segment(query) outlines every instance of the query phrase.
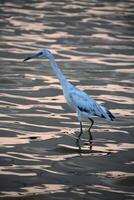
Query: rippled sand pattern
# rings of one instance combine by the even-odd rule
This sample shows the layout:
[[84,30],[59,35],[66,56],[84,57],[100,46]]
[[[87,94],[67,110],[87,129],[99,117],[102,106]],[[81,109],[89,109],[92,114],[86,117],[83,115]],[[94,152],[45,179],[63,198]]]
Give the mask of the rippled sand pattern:
[[[133,101],[134,43],[134,16],[133,12],[134,4],[133,0],[119,1],[90,0],[74,1],[59,0],[49,1],[38,0],[30,1],[17,1],[0,1],[0,50],[1,54],[0,69],[0,199],[5,200],[14,199],[45,200],[43,199],[64,200],[79,200],[122,199],[133,199],[134,172],[133,149]],[[116,117],[115,122],[108,123],[100,119],[95,119],[95,124],[92,132],[95,139],[91,151],[86,141],[88,137],[87,132],[88,124],[85,123],[84,135],[81,144],[81,150],[75,147],[75,138],[79,132],[79,124],[74,112],[69,109],[64,100],[59,82],[53,74],[48,60],[44,59],[23,63],[22,60],[32,53],[45,48],[51,50],[55,56],[57,61],[68,80],[82,89],[109,108]]]

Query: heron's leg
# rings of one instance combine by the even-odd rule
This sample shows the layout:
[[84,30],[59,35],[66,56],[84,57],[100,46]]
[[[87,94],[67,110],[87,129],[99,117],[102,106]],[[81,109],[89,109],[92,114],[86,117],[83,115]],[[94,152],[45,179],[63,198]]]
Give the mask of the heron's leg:
[[80,135],[79,133],[78,138],[79,140],[82,134],[83,134],[82,123],[80,120]]
[[80,123],[80,132],[76,141],[77,145],[79,142],[80,138],[83,133],[82,124],[81,120]]
[[91,124],[88,130],[89,135],[89,139],[92,140],[93,140],[92,134],[91,133],[91,129],[94,123],[94,120],[92,118],[88,118],[91,122]]

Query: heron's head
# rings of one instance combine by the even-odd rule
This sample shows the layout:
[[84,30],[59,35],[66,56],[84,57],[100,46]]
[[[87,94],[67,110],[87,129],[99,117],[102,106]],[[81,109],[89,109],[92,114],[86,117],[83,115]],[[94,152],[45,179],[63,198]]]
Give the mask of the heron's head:
[[51,54],[51,52],[50,51],[45,49],[46,50],[42,50],[24,59],[23,61],[25,61],[35,58],[42,57],[45,56],[43,57],[48,57],[48,59]]

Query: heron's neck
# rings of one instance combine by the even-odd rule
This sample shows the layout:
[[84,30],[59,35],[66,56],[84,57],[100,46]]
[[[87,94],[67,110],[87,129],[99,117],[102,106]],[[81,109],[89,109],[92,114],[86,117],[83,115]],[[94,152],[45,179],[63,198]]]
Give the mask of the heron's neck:
[[59,68],[57,64],[53,55],[51,54],[49,57],[51,64],[51,66],[55,74],[58,78],[62,86],[64,86],[64,83],[67,82],[67,81]]

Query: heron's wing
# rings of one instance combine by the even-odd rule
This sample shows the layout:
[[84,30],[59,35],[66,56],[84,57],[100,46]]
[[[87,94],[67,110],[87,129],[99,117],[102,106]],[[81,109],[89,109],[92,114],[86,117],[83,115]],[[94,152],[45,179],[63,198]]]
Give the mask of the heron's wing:
[[70,93],[70,97],[72,100],[74,106],[82,112],[84,112],[90,116],[92,115],[93,116],[98,116],[104,118],[109,118],[107,114],[106,109],[100,105],[93,99],[84,92],[79,90],[75,90]]

